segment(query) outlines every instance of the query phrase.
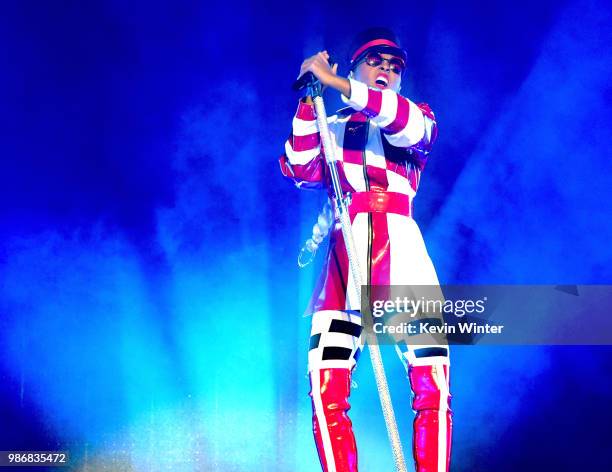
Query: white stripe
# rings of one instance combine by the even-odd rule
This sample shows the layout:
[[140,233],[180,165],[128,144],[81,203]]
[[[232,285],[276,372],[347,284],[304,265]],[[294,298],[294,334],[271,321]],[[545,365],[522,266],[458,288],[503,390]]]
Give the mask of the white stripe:
[[334,153],[335,155],[336,161],[343,161],[343,155],[344,137],[346,125],[350,117],[350,115],[346,117],[335,120],[332,124],[331,122],[329,126],[331,133],[331,138],[335,145]]
[[349,78],[351,93],[350,97],[348,98],[341,94],[342,101],[347,104],[353,108],[357,111],[361,111],[367,105],[368,99],[368,89],[367,85],[361,82],[351,78]]
[[330,136],[332,144],[334,151],[334,155],[335,161],[342,161],[342,149],[344,133],[344,129],[346,125],[346,121],[343,122],[337,119],[337,115],[333,115],[328,121],[328,125],[330,132]]
[[308,163],[318,156],[320,152],[320,147],[318,146],[310,150],[302,151],[294,151],[291,147],[289,140],[285,141],[285,152],[290,164],[297,165],[304,165]]
[[336,472],[336,467],[333,455],[333,450],[330,437],[321,397],[320,392],[320,370],[316,370],[310,373],[312,388],[312,396],[319,427],[323,444],[324,454],[329,472]]
[[303,136],[312,134],[318,132],[318,128],[316,120],[305,120],[295,117],[294,116],[292,124],[292,133],[296,136]]
[[[368,213],[360,213],[356,215],[352,225],[353,236],[356,248],[359,267],[361,270],[361,284],[367,284],[367,258],[368,236]],[[350,265],[346,275],[348,277],[347,284],[347,292],[345,309],[360,310],[361,306],[361,300],[355,300],[355,286]],[[363,169],[361,166],[350,165],[350,167],[359,167]],[[346,169],[347,164],[344,165]]]
[[409,118],[406,127],[395,134],[387,134],[386,137],[389,143],[397,147],[409,147],[419,142],[424,137],[425,129],[425,120],[422,111],[412,101],[408,100],[409,104]]
[[329,320],[334,318],[335,311],[329,310],[322,310],[314,313],[311,322],[311,335],[319,334],[327,331],[329,324]]
[[[387,169],[386,175],[387,173],[388,186],[387,191],[401,193],[409,195],[411,199],[415,197],[416,193],[410,184],[409,180],[405,177],[396,172]],[[404,164],[398,164],[401,165],[406,165]]]
[[414,219],[405,216],[389,213],[387,217],[390,246],[390,285],[439,285],[435,269],[427,252],[422,235]]
[[381,138],[380,128],[375,123],[371,123],[369,127],[368,138],[365,150],[366,162],[367,165],[375,166],[381,168],[386,169],[386,160],[384,154],[384,150]]
[[[318,125],[316,120],[305,120],[294,116],[292,124],[292,132],[294,136],[304,136],[319,132]],[[341,120],[339,120],[337,115],[328,116],[328,124],[330,127],[330,131],[332,131],[332,137],[335,132],[331,129],[333,124]]]
[[348,183],[354,188],[356,192],[362,192],[366,191],[366,186],[364,178],[364,170],[363,165],[359,164],[355,164],[344,162],[343,165],[344,170]]
[[351,349],[353,349],[354,345],[355,337],[349,334],[343,333],[329,332],[327,333],[322,333],[319,343],[319,347],[323,348],[326,347],[341,347]]

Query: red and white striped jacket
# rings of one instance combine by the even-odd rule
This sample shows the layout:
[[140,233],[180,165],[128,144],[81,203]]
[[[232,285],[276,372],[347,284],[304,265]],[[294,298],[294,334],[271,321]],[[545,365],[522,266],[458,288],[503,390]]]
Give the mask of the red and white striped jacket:
[[[349,106],[328,119],[342,190],[353,195],[353,202],[349,207],[353,232],[364,283],[375,285],[438,285],[438,279],[424,244],[420,230],[412,217],[412,205],[427,158],[437,135],[436,121],[433,113],[427,104],[416,104],[389,89],[373,89],[358,81],[350,79],[351,97],[341,97]],[[285,153],[280,157],[281,172],[301,188],[331,188],[325,158],[321,148],[314,106],[300,102],[293,123],[291,134],[285,145]],[[336,224],[331,234],[327,260],[311,304],[311,311],[328,310],[359,309],[359,301],[346,299],[347,289],[352,293],[349,266],[340,226]]]

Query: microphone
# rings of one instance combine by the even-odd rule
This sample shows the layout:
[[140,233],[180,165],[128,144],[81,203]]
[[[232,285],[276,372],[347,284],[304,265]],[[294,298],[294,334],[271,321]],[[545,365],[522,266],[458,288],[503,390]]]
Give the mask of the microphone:
[[299,91],[318,80],[312,72],[307,72],[301,76],[296,80],[292,86],[292,90]]
[[[318,81],[315,75],[311,72],[307,72],[301,76],[296,80],[292,86],[293,91],[299,91],[311,84],[313,84]],[[334,63],[330,55],[330,57],[328,62],[331,67]]]

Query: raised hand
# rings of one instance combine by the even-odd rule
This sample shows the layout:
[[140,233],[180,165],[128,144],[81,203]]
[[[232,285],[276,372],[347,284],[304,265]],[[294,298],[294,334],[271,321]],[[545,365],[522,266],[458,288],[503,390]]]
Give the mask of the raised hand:
[[327,51],[322,51],[304,60],[300,69],[299,77],[308,72],[312,72],[325,88],[326,86],[330,85],[337,76],[338,63],[330,67],[329,60],[330,57]]

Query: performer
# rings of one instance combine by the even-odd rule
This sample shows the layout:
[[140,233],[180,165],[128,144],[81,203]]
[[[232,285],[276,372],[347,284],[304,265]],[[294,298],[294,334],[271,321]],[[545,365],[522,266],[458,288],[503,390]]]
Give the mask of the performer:
[[[343,192],[351,194],[349,213],[363,279],[369,285],[439,285],[436,273],[413,215],[413,202],[427,158],[437,134],[436,118],[427,104],[416,104],[399,94],[402,76],[406,67],[407,53],[400,46],[393,31],[383,28],[371,28],[358,35],[351,50],[349,78],[338,76],[336,65],[330,66],[328,52],[322,51],[304,60],[299,73],[312,72],[324,86],[338,90],[347,106],[328,119]],[[362,350],[360,301],[348,296],[353,293],[348,259],[340,225],[332,225],[327,259],[311,303],[313,312],[308,363],[313,411],[313,433],[323,471],[357,472],[357,452],[351,422],[348,416],[352,372]],[[413,393],[414,424],[413,453],[417,472],[449,471],[452,421],[450,405],[448,345],[410,345],[410,338],[400,339],[398,352],[406,367]],[[327,188],[332,197],[312,100],[306,96],[300,101],[280,163],[282,173],[301,188]]]

